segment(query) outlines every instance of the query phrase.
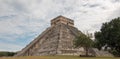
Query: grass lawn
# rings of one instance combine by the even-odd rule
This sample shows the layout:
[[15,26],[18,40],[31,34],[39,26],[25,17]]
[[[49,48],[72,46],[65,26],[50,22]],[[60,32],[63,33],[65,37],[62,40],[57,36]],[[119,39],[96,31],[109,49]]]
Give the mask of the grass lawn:
[[120,58],[114,57],[85,57],[73,56],[26,56],[22,57],[0,57],[0,59],[120,59]]

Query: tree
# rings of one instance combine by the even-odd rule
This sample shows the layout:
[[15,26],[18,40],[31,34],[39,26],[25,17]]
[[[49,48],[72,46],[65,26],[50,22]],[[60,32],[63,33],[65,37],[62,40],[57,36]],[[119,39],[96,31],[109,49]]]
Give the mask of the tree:
[[99,49],[100,50],[103,48],[101,47],[105,45],[105,41],[102,40],[101,32],[95,32],[95,38],[94,43],[95,41],[94,47]]
[[[116,18],[112,20],[109,22],[103,23],[102,28],[101,26],[101,31],[99,32],[95,32],[95,40],[98,45],[97,47],[100,47],[106,46],[106,50],[108,46],[110,49],[111,47],[110,52],[111,52],[116,56],[120,56],[120,17]],[[99,46],[99,45],[100,45],[101,46]]]
[[86,51],[86,56],[88,56],[88,51],[91,46],[92,46],[93,42],[90,38],[83,34],[84,35],[80,35],[77,37],[76,38],[74,42],[75,42],[75,47],[84,47]]

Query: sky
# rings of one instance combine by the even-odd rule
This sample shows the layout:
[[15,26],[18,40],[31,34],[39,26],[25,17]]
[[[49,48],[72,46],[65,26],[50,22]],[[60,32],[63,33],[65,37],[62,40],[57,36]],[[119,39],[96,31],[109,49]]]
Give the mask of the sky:
[[54,18],[60,15],[62,15],[73,20],[74,20],[75,24],[75,28],[76,27],[80,30],[85,33],[87,31],[90,33],[94,33],[95,31],[99,31],[102,24],[102,23],[107,22],[117,17],[120,17],[120,0],[0,0],[0,51],[15,51],[13,52],[19,51],[23,48],[33,40],[39,35],[47,28],[50,27],[50,21]]

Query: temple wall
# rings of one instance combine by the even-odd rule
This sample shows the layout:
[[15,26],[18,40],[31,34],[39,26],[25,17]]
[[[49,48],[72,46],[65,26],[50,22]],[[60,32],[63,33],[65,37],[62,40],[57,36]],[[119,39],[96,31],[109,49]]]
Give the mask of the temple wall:
[[51,26],[54,26],[60,23],[62,23],[70,26],[74,26],[74,21],[67,18],[62,17],[60,18],[56,18],[52,20],[51,21]]

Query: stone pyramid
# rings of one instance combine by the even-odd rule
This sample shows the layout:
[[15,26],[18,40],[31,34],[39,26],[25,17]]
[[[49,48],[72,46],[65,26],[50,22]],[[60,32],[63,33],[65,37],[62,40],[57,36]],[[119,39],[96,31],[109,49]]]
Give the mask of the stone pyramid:
[[61,16],[59,16],[51,20],[51,26],[48,28],[43,32],[29,44],[14,56],[34,56],[49,55],[75,55],[75,54],[77,55],[81,52],[79,51],[83,51],[82,47],[81,49],[79,49],[75,48],[77,49],[75,49],[73,44],[75,43],[73,41],[77,35],[82,34],[84,34],[76,28],[74,26],[74,21],[68,18]]

